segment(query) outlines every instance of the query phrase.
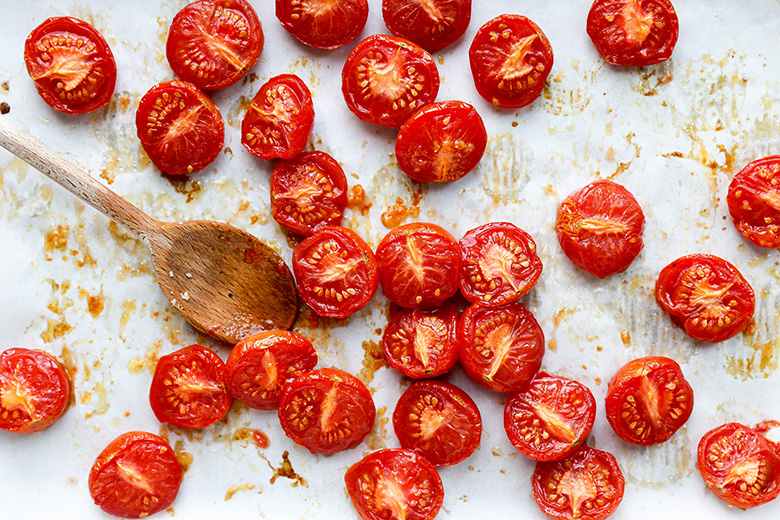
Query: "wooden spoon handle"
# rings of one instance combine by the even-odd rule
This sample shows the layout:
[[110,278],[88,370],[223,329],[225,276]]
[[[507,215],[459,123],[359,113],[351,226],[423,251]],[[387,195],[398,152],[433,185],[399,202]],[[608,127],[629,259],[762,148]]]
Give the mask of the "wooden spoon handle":
[[160,223],[112,191],[88,174],[54,152],[32,136],[0,117],[0,145],[62,186],[80,199],[129,230],[145,242],[149,234],[153,232]]

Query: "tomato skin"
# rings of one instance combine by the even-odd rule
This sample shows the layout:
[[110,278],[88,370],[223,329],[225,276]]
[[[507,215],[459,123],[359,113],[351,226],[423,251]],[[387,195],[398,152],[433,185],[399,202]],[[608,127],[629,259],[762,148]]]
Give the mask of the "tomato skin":
[[342,92],[348,108],[362,121],[392,128],[399,128],[418,109],[434,101],[439,90],[440,80],[437,67],[430,54],[413,42],[402,38],[384,35],[372,35],[360,42],[349,54],[342,71]]
[[314,124],[314,109],[310,90],[300,78],[293,74],[283,74],[271,78],[263,85],[254,97],[242,122],[241,130],[242,134],[241,142],[250,153],[262,159],[289,159],[301,153],[307,145]]
[[345,475],[346,487],[356,511],[362,520],[433,520],[440,510],[443,503],[444,491],[442,482],[435,467],[425,458],[413,451],[404,449],[383,449],[372,453],[350,466]]
[[595,420],[596,401],[589,388],[577,381],[540,372],[523,391],[510,394],[505,404],[504,419],[505,430],[512,445],[525,456],[537,461],[548,461],[559,460],[568,456],[581,447],[590,433]]
[[638,67],[657,64],[669,59],[677,42],[679,30],[679,23],[676,11],[669,0],[595,0],[588,14],[586,31],[598,51],[607,62],[613,65]]
[[518,302],[496,307],[492,307],[480,304],[472,304],[462,315],[458,324],[459,358],[466,374],[483,387],[498,392],[515,392],[524,390],[540,368],[545,349],[544,334],[533,314]]
[[669,313],[674,323],[682,327],[691,338],[706,342],[722,342],[745,330],[752,320],[755,307],[755,295],[751,286],[734,265],[714,255],[702,254],[691,254],[680,258],[663,268],[658,277],[655,289],[656,299],[663,310]]
[[731,218],[738,231],[748,240],[759,247],[768,248],[780,248],[780,186],[780,156],[768,156],[751,162],[735,175],[729,186],[726,199]]
[[459,101],[443,101],[424,106],[403,123],[399,131],[395,145],[395,152],[399,167],[412,179],[419,182],[450,182],[458,180],[474,169],[483,157],[487,142],[487,133],[481,117],[472,105]]
[[471,0],[436,0],[430,1],[382,0],[382,12],[385,25],[392,34],[412,41],[421,47],[429,51],[437,50],[448,46],[461,38],[467,29],[471,18]]
[[285,30],[302,43],[318,49],[331,50],[346,45],[357,37],[363,29],[367,21],[369,8],[367,0],[339,0],[335,2],[328,0],[276,0],[276,16]]
[[67,408],[70,392],[70,381],[62,366],[53,356],[41,351],[24,348],[11,348],[0,353],[0,429],[13,433],[24,434],[34,433],[46,429],[62,416]]
[[622,186],[609,180],[604,179],[593,182],[568,196],[560,205],[556,225],[558,239],[562,249],[568,258],[578,267],[602,279],[611,274],[625,271],[639,254],[643,247],[642,235],[645,219],[642,209],[632,194]]
[[553,65],[553,52],[549,41],[540,28],[532,21],[524,16],[512,14],[503,14],[485,23],[477,32],[469,49],[469,62],[477,91],[487,101],[493,105],[502,108],[521,108],[527,106],[540,96]]
[[232,398],[225,385],[225,365],[219,356],[210,350],[199,345],[190,345],[160,358],[157,363],[151,385],[149,397],[151,408],[158,420],[181,428],[194,429],[205,428],[217,422],[226,415],[232,404]]
[[353,447],[363,441],[373,427],[376,411],[373,399],[367,387],[356,377],[342,370],[334,368],[323,368],[304,373],[287,381],[281,390],[278,412],[280,423],[287,436],[296,443],[306,448],[312,453],[336,453]]
[[264,38],[261,22],[252,6],[244,0],[199,0],[187,5],[177,13],[170,25],[166,45],[167,60],[176,76],[180,79],[191,83],[202,90],[219,90],[234,84],[247,74],[257,62],[263,50]]
[[704,435],[698,444],[697,457],[697,467],[706,485],[716,496],[730,505],[745,509],[765,504],[777,498],[780,493],[780,445],[768,439],[763,435],[764,429],[759,426],[753,428],[734,422],[724,424],[711,430]]
[[174,501],[178,493],[183,476],[181,467],[172,448],[163,438],[147,432],[131,431],[121,435],[114,440],[99,454],[90,471],[88,485],[92,499],[105,513],[124,518],[143,518],[168,508]]
[[[50,106],[60,112],[73,115],[91,112],[108,104],[115,89],[117,70],[113,54],[100,32],[87,22],[71,17],[53,17],[47,19],[34,29],[26,39],[24,50],[24,59],[27,70],[32,79],[41,98]],[[64,74],[62,65],[68,65]]]

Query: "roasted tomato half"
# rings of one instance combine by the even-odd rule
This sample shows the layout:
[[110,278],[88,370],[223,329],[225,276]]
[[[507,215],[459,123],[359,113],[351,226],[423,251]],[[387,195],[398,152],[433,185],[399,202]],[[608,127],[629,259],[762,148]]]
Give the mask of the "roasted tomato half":
[[412,41],[428,51],[441,49],[453,43],[463,36],[469,25],[471,17],[472,0],[382,0],[382,12],[385,25],[392,34]]
[[726,199],[731,217],[738,231],[747,239],[757,246],[767,248],[780,248],[780,156],[769,156],[751,162],[735,175],[729,186]]
[[301,42],[315,48],[330,50],[343,46],[355,39],[360,33],[366,24],[369,8],[367,0],[276,0],[276,16],[285,30]]

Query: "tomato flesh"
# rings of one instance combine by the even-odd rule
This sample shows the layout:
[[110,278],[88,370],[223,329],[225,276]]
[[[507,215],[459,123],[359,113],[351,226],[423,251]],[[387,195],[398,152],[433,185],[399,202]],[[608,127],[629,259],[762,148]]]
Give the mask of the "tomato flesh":
[[382,13],[385,24],[392,34],[409,40],[429,51],[441,49],[450,45],[463,36],[470,23],[472,0],[382,0]]
[[767,248],[780,248],[780,156],[769,156],[751,162],[735,175],[729,186],[726,199],[731,217],[738,231],[747,239],[757,246]]
[[367,21],[369,8],[367,0],[276,0],[276,16],[285,30],[301,42],[314,48],[330,50],[346,45],[357,37],[363,29]]

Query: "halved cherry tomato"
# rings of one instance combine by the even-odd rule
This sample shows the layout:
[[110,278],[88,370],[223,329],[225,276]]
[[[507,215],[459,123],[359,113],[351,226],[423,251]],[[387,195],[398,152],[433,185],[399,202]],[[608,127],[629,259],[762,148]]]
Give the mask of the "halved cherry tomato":
[[680,366],[672,359],[660,356],[651,356],[633,360],[619,369],[609,382],[605,405],[606,416],[616,434],[625,441],[632,444],[647,446],[665,442],[688,420],[693,409],[693,390],[684,377]]
[[435,466],[447,466],[456,464],[468,458],[479,445],[482,432],[482,419],[476,404],[463,390],[451,384],[440,381],[419,381],[410,386],[399,399],[393,412],[393,428],[402,448],[414,450],[422,455]]
[[395,145],[395,154],[400,168],[412,179],[419,182],[450,182],[460,179],[476,167],[483,155],[487,144],[487,135],[484,123],[474,107],[466,103],[458,101],[444,101],[430,104],[415,112],[400,128]]
[[442,306],[434,309],[402,309],[391,317],[384,332],[382,342],[384,355],[388,365],[410,378],[416,379],[440,376],[449,371],[458,360],[457,325],[459,312],[453,303],[445,302]]
[[422,456],[410,450],[402,449],[383,449],[370,454],[348,468],[345,477],[346,488],[356,510],[362,520],[434,520],[443,503],[444,491],[441,479],[435,467]]
[[154,434],[140,431],[132,431],[121,435],[114,440],[99,454],[90,471],[88,483],[90,494],[95,504],[108,514],[124,518],[143,518],[168,508],[174,501],[178,493],[183,476],[181,467],[172,448],[164,439]]
[[527,457],[537,461],[550,461],[565,458],[581,447],[589,435],[595,420],[596,403],[592,392],[580,382],[562,377],[540,372],[523,391],[514,393],[509,396],[505,405],[504,418],[505,431],[512,445]]
[[726,199],[731,217],[737,229],[744,237],[760,247],[769,248],[780,248],[780,156],[769,156],[751,162],[735,175],[729,186]]
[[662,309],[669,313],[674,323],[683,328],[690,337],[704,342],[717,342],[724,341],[743,331],[751,322],[755,308],[755,295],[751,286],[734,265],[714,255],[702,254],[692,254],[680,258],[663,268],[659,275],[655,289],[657,300]]
[[227,389],[231,395],[253,409],[270,410],[278,408],[280,390],[287,380],[300,374],[314,369],[318,361],[317,352],[309,340],[293,332],[277,330],[273,330],[252,335],[243,339],[233,347],[227,360],[225,369],[226,375],[225,379]]
[[431,51],[441,49],[453,43],[463,35],[468,27],[471,17],[471,0],[382,0],[382,10],[384,22],[392,34],[412,41],[426,50]]
[[574,518],[585,520],[601,520],[610,516],[616,509],[624,496],[625,480],[614,456],[610,453],[586,446],[582,446],[571,455],[561,460],[548,462],[538,462],[533,473],[532,482],[533,496],[542,512],[550,518],[557,520],[569,520]]
[[485,100],[496,106],[503,108],[520,108],[530,104],[541,95],[553,64],[553,52],[549,41],[540,28],[533,22],[524,16],[512,14],[503,14],[485,23],[477,32],[469,50],[469,59],[473,77],[477,91]]
[[733,506],[745,509],[765,504],[777,498],[780,493],[780,445],[766,438],[763,433],[780,425],[773,421],[760,424],[753,428],[737,423],[729,423],[716,427],[705,434],[699,442],[697,454],[697,466],[706,485],[718,498]]
[[223,418],[231,407],[232,399],[225,385],[225,365],[219,356],[210,350],[198,345],[191,345],[170,354],[163,356],[158,360],[151,385],[149,397],[152,410],[159,421],[183,428],[198,429],[208,427]]
[[589,12],[587,20],[587,33],[601,55],[609,64],[625,66],[644,66],[656,64],[669,59],[677,42],[679,29],[679,22],[674,8],[669,0],[595,0]]
[[212,163],[222,149],[224,142],[224,124],[220,111],[210,98],[191,84],[181,81],[169,81],[158,84],[147,92],[142,98],[136,113],[137,136],[150,159],[162,172],[172,175],[184,175],[200,170]]
[[376,409],[371,394],[365,385],[353,375],[336,368],[324,368],[302,374],[287,381],[281,390],[278,414],[281,425],[287,436],[296,443],[306,448],[313,453],[334,453],[354,447],[364,439],[372,429],[376,414]]
[[323,226],[336,226],[340,224],[348,201],[347,180],[343,170],[337,161],[327,153],[319,151],[312,151],[302,153],[290,159],[281,161],[273,170],[270,186],[272,214],[276,222],[292,232],[307,236]]
[[600,278],[626,270],[643,248],[642,236],[645,218],[641,208],[631,193],[622,186],[609,180],[598,180],[584,187],[567,197],[560,206],[556,223],[556,229],[559,242],[566,256],[578,267]]
[[292,257],[293,269],[298,289],[304,302],[321,317],[346,318],[364,307],[374,295],[379,284],[379,270],[373,251],[358,234],[347,228],[334,226],[321,228],[305,239],[294,249]]
[[264,36],[261,23],[253,7],[244,0],[199,0],[185,6],[173,19],[169,29],[166,46],[167,59],[174,73],[179,79],[187,81],[204,90],[218,90],[234,84],[249,72],[259,59],[264,45]]
[[305,83],[295,74],[283,74],[272,78],[262,86],[255,96],[242,122],[242,144],[252,154],[263,159],[289,159],[302,152],[308,142],[314,124],[314,112],[311,94]]
[[440,81],[437,67],[432,57],[419,46],[406,39],[384,35],[373,35],[360,42],[349,54],[342,71],[342,92],[348,107],[360,120],[391,128],[398,128],[418,109],[434,101],[438,92]]
[[480,226],[467,232],[460,241],[462,257],[462,265],[459,283],[462,294],[470,302],[496,306],[518,301],[534,287],[540,277],[543,267],[533,238],[527,233],[511,223],[495,222]]
[[24,58],[27,70],[32,79],[41,98],[51,107],[66,114],[82,114],[95,110],[108,104],[114,91],[117,73],[114,57],[107,43],[99,31],[87,22],[71,17],[54,17],[46,20],[33,30],[25,41]]
[[0,353],[0,429],[21,434],[38,432],[51,426],[66,410],[70,394],[70,383],[68,377],[60,363],[52,356],[44,352],[23,348],[11,348]]
[[363,29],[367,21],[369,8],[367,0],[276,0],[276,15],[284,29],[301,42],[315,48],[330,50],[343,46],[355,39]]
[[520,303],[516,302],[497,307],[491,307],[480,304],[473,304],[461,316],[458,327],[459,357],[464,370],[473,380],[487,389],[499,392],[515,392],[524,390],[539,370],[545,349],[544,334],[533,314]]
[[384,293],[388,298],[399,306],[408,308],[423,307],[437,307],[458,292],[458,280],[461,264],[461,255],[458,243],[450,233],[440,226],[430,223],[412,223],[397,227],[385,235],[377,247],[376,256],[379,267],[380,282]]

